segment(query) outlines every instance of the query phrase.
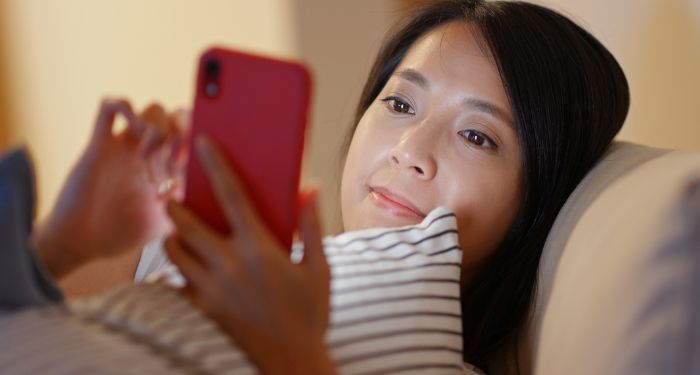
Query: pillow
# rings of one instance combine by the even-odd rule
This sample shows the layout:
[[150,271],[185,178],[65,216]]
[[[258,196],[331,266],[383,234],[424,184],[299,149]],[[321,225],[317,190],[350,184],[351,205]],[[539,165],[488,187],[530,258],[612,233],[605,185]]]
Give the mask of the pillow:
[[647,162],[630,171],[608,186],[590,205],[573,228],[554,271],[552,288],[541,319],[541,329],[535,345],[535,374],[700,374],[700,290],[700,152],[673,152]]
[[622,141],[614,141],[603,157],[576,187],[558,214],[545,242],[539,265],[536,295],[532,308],[532,317],[523,330],[516,347],[507,346],[494,358],[491,370],[493,375],[521,374],[526,375],[533,373],[535,339],[540,335],[543,312],[547,306],[554,281],[554,276],[562,254],[572,232],[586,210],[605,189],[626,173],[647,162],[670,152],[670,151]]
[[[462,252],[458,244],[455,215],[445,208],[437,208],[418,225],[400,228],[368,229],[326,238],[324,244],[332,273],[331,290],[331,324],[326,338],[328,347],[340,373],[434,372],[477,374],[476,370],[462,362],[462,333],[459,278]],[[160,282],[127,285],[98,297],[75,303],[63,319],[72,321],[68,326],[88,327],[102,335],[118,335],[117,341],[132,341],[132,346],[113,350],[123,356],[120,372],[147,365],[157,368],[170,364],[172,368],[219,373],[255,373],[256,369],[248,360],[213,323],[204,317],[174,290]],[[64,358],[61,363],[77,366],[104,357],[103,345],[86,347],[79,355],[63,352],[75,344],[77,337],[55,320],[52,325],[42,324],[47,330],[39,334],[48,335],[52,340],[41,340],[37,346],[19,345],[31,353],[51,351],[53,360]],[[26,328],[34,324],[32,319],[43,319],[34,311],[29,311],[35,317],[21,318],[24,325],[6,324],[14,329],[10,335],[0,338],[0,351],[25,355],[10,344],[29,340]],[[150,279],[161,280],[165,277],[176,283],[182,282],[173,266],[165,266]],[[42,356],[34,356],[30,369],[39,370],[51,363]],[[143,358],[142,351],[134,350],[134,346],[145,346],[154,358]],[[303,251],[298,245],[293,255]],[[92,341],[112,342],[104,338]],[[6,364],[0,359],[0,370]],[[69,345],[55,345],[64,341]],[[62,331],[58,336],[51,331]]]

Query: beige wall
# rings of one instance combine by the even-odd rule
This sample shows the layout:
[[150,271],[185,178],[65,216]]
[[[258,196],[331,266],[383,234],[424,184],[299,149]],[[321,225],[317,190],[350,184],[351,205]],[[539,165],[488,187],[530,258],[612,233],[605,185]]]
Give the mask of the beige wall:
[[570,16],[600,39],[618,59],[629,80],[632,101],[630,114],[619,138],[661,147],[688,149],[700,149],[700,0],[541,0],[540,2],[561,11]]
[[2,83],[7,81],[5,63],[7,59],[6,56],[6,48],[4,48],[5,34],[1,14],[0,15],[0,152],[5,148],[8,141],[9,124],[11,123],[11,119],[9,118],[8,97],[7,99],[8,93]]
[[4,59],[0,92],[6,94],[6,119],[13,124],[11,131],[12,143],[27,143],[32,150],[38,169],[40,213],[44,215],[54,200],[70,166],[75,160],[87,139],[99,99],[105,95],[117,95],[131,98],[137,107],[142,107],[150,100],[157,99],[169,106],[186,105],[191,101],[196,56],[207,46],[215,43],[287,57],[298,57],[297,34],[292,2],[287,0],[217,0],[197,1],[175,0],[69,0],[55,1],[33,0],[1,0],[0,5],[0,22],[3,50],[0,54]]

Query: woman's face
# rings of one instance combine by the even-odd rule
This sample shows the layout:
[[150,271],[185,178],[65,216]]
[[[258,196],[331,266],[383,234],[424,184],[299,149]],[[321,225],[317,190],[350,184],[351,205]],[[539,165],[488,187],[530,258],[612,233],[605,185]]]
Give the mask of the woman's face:
[[356,230],[373,227],[394,227],[419,223],[433,209],[442,205],[450,208],[456,213],[460,240],[463,251],[463,275],[467,275],[494,250],[506,234],[520,204],[521,184],[521,154],[508,100],[495,63],[480,47],[475,29],[461,22],[452,22],[437,27],[416,41],[378,96],[361,118],[353,137],[343,173],[341,191],[342,216],[345,230]]

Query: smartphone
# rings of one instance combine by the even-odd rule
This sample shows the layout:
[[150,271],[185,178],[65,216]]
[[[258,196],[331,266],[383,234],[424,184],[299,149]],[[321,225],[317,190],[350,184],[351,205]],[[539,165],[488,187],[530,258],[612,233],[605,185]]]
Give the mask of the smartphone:
[[198,135],[204,135],[223,152],[230,166],[243,182],[247,192],[260,216],[271,232],[290,251],[299,213],[298,193],[303,150],[311,90],[311,79],[309,71],[302,64],[221,48],[211,48],[204,52],[199,60],[193,109],[189,159],[187,163],[184,204],[214,229],[223,234],[235,232],[223,215],[206,174],[192,144]]

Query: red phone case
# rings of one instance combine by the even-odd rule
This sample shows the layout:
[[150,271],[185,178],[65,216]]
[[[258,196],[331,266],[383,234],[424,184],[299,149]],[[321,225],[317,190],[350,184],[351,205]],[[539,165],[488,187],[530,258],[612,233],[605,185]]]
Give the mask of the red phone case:
[[[300,64],[218,48],[211,48],[200,57],[192,121],[192,136],[190,140],[190,157],[188,161],[184,203],[217,231],[228,234],[232,231],[219,206],[193,145],[197,135],[205,134],[225,155],[234,171],[243,182],[250,197],[259,214],[270,230],[287,249],[291,249],[293,234],[296,229],[299,210],[298,203],[298,191],[310,92],[311,80],[309,72]],[[218,70],[211,67],[218,64]]]

